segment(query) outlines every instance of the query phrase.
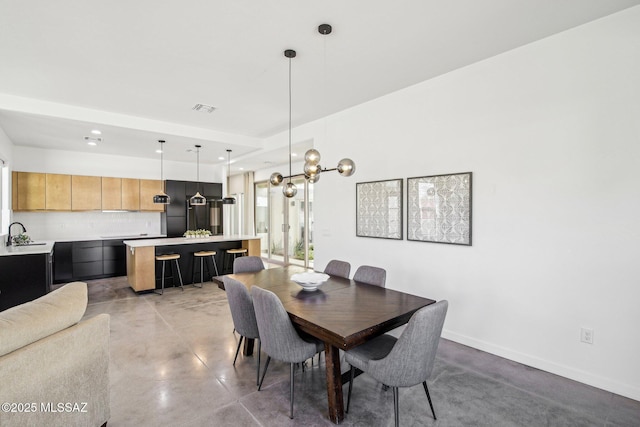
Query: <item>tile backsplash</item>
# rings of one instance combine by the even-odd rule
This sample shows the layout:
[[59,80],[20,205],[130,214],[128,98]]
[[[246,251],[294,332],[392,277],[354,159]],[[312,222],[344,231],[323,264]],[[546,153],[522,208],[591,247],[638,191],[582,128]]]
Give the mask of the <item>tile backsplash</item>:
[[161,233],[161,213],[153,212],[14,212],[12,220],[20,222],[25,226],[28,235],[35,240],[79,240],[113,236],[126,236],[142,234],[157,235]]

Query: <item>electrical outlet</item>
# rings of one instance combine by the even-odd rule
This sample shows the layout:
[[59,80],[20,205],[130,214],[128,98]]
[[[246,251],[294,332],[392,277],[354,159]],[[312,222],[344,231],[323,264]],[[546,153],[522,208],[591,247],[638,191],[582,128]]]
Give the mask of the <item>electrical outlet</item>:
[[583,327],[582,329],[581,327],[581,339],[580,337],[581,342],[589,344],[593,344],[593,339],[594,333],[593,329]]

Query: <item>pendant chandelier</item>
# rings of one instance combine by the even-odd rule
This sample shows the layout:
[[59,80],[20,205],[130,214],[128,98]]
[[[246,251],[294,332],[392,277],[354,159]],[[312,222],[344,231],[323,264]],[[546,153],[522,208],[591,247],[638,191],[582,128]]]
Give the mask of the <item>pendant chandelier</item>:
[[206,199],[199,192],[200,183],[199,176],[199,150],[201,147],[201,145],[195,145],[197,157],[197,181],[196,194],[190,198],[190,205],[195,206],[201,206],[206,204]]
[[[336,171],[342,176],[347,177],[355,174],[355,163],[350,158],[344,158],[339,161],[337,167],[330,169],[322,169],[320,163],[321,157],[319,152],[314,149],[309,149],[305,154],[305,162],[303,172],[305,179],[311,183],[315,183],[319,180],[321,172]],[[288,198],[294,197],[297,192],[297,188],[291,181],[292,176],[291,165],[292,160],[291,147],[292,110],[291,105],[291,59],[296,56],[296,51],[292,50],[285,50],[283,55],[289,59],[289,126],[288,130],[289,144],[289,176],[285,177],[279,172],[274,172],[270,177],[270,181],[271,185],[278,186],[288,177],[288,182],[283,188],[283,194]],[[332,28],[329,24],[323,24],[318,27],[318,32],[323,35],[331,34]]]
[[230,155],[232,151],[231,149],[227,149],[228,157],[227,179],[227,186],[226,184],[227,192],[227,196],[222,199],[222,203],[225,204],[234,204],[236,203],[236,199],[230,195],[229,196],[230,175]]
[[[162,190],[161,192],[153,196],[153,203],[156,204],[166,204],[164,205],[170,204],[170,197]],[[160,147],[159,151],[161,155],[161,183],[164,188],[163,171],[163,156],[164,150],[163,146],[165,142],[164,140],[158,140]]]

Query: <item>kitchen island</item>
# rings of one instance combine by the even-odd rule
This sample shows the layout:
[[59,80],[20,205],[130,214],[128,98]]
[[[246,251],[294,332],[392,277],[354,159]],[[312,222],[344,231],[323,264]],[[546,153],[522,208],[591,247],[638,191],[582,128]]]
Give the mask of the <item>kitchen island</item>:
[[[220,274],[224,274],[224,254],[227,249],[238,248],[246,248],[249,256],[260,256],[260,237],[243,235],[232,235],[228,236],[212,236],[204,238],[172,238],[125,240],[126,250],[128,283],[135,292],[149,291],[160,287],[160,263],[156,263],[155,256],[161,254],[176,253],[181,255],[179,263],[184,284],[192,283],[192,271],[194,264],[193,253],[198,251],[213,250],[217,252],[215,258]],[[199,266],[198,273],[196,280],[199,280]]]

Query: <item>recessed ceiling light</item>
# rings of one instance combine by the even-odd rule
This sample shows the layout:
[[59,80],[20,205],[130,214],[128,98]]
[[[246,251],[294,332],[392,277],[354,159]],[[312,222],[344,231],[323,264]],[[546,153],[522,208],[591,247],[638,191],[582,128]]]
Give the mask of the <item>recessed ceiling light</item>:
[[94,129],[94,130],[91,131],[92,134],[97,135],[101,135],[101,131],[99,130]]
[[218,160],[225,160],[225,158],[221,156],[221,157],[218,158]]
[[161,154],[164,152],[160,149],[158,149],[154,151],[157,152],[155,153]]
[[97,146],[97,143],[93,141],[90,141],[86,143],[89,145],[92,146]]
[[240,167],[239,170],[244,170],[244,168],[242,167]]
[[193,110],[205,113],[212,113],[215,109],[215,107],[205,104],[195,104],[194,107],[192,107]]
[[291,155],[292,157],[296,157],[297,155],[297,153],[293,153],[292,151]]

